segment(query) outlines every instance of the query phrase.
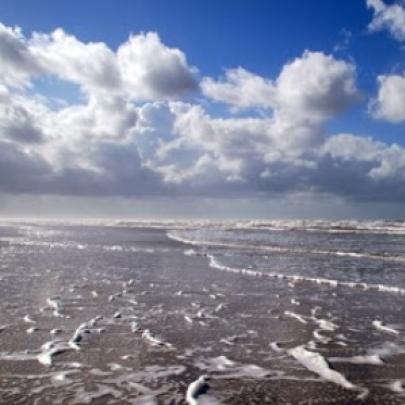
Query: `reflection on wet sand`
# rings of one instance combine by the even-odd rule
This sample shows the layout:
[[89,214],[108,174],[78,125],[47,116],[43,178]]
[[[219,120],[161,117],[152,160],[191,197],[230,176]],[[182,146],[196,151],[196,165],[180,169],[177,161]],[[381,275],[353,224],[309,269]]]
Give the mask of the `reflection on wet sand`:
[[[332,263],[326,254],[314,255],[312,246],[308,249],[310,258],[293,255],[286,259],[276,253],[263,252],[250,240],[243,240],[243,250],[226,246],[216,233],[214,243],[207,238],[206,243],[190,245],[181,241],[181,231],[173,241],[166,229],[134,227],[4,224],[0,229],[2,311],[0,315],[0,403],[25,404],[177,404],[304,404],[314,403],[355,404],[400,404],[404,402],[405,348],[405,325],[402,290],[405,286],[399,274],[396,283],[391,283],[373,273],[368,276],[367,258],[342,256]],[[402,265],[398,260],[385,269],[391,282]],[[404,236],[383,233],[376,234],[382,244]],[[300,240],[301,251],[312,242],[307,236],[292,235]],[[336,283],[308,282],[308,279],[333,279]],[[328,233],[330,244],[336,244],[335,233]],[[237,235],[238,243],[248,234],[244,231]],[[359,267],[367,269],[361,272],[346,274]],[[364,236],[361,232],[357,237],[359,244]],[[369,278],[359,280],[359,273]]]

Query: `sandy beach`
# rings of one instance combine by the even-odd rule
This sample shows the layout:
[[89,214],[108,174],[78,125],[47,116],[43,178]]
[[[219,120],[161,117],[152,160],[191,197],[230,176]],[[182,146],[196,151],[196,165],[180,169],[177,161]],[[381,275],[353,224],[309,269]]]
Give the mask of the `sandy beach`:
[[[405,344],[403,257],[400,251],[381,254],[385,243],[393,247],[405,238],[401,232],[349,230],[331,233],[331,226],[313,231],[306,229],[275,229],[248,227],[236,231],[234,225],[171,229],[164,224],[130,226],[68,225],[23,223],[15,224],[3,223],[0,229],[1,270],[0,283],[2,306],[0,313],[0,402],[6,404],[313,404],[404,404]],[[358,247],[349,251],[345,244]]]

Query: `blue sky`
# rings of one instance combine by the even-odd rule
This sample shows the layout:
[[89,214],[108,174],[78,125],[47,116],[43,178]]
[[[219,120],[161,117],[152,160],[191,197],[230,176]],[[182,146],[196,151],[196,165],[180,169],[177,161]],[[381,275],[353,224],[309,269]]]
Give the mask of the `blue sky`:
[[353,35],[348,51],[346,55],[354,58],[364,69],[364,83],[370,82],[370,76],[389,71],[397,64],[403,64],[403,55],[398,46],[384,33],[373,37],[366,31],[372,12],[366,8],[363,0],[332,2],[313,0],[299,2],[294,0],[274,1],[217,1],[191,2],[186,0],[158,1],[123,0],[118,3],[107,1],[79,1],[59,2],[39,0],[34,8],[31,1],[6,1],[0,3],[0,11],[3,23],[10,25],[19,25],[27,32],[35,31],[48,32],[60,27],[85,41],[102,41],[115,48],[125,40],[130,32],[157,31],[168,46],[176,46],[185,52],[192,63],[198,66],[206,75],[217,75],[224,68],[241,65],[260,74],[270,76],[276,74],[285,61],[295,57],[307,49],[330,52],[343,40],[342,30],[349,30]]
[[[15,108],[12,119],[23,116],[24,122],[3,127],[0,131],[10,152],[4,162],[13,154],[28,154],[27,168],[17,167],[11,170],[38,170],[40,177],[9,187],[10,179],[3,178],[4,193],[12,197],[47,195],[74,197],[115,198],[152,195],[171,197],[200,195],[210,199],[221,190],[221,198],[262,198],[265,205],[273,198],[289,198],[296,193],[311,195],[315,202],[319,196],[362,204],[402,204],[403,195],[394,191],[403,185],[405,112],[401,111],[405,65],[405,29],[399,17],[405,10],[402,2],[376,0],[330,1],[192,1],[187,0],[157,1],[37,1],[20,0],[0,2],[0,21],[4,28],[3,62],[4,85]],[[118,80],[131,90],[100,82],[96,84],[85,74],[90,65],[95,77],[102,70],[103,79]],[[152,72],[154,82],[141,87],[142,79],[131,80],[140,68]],[[318,65],[324,69],[328,91],[310,87],[316,82]],[[122,148],[127,152],[132,151],[124,168],[117,169],[116,155],[124,160]],[[155,46],[161,58],[154,65],[153,54],[142,57],[148,46]],[[118,124],[112,129],[99,116],[111,114]],[[297,181],[292,181],[299,165],[310,171]],[[24,60],[12,57],[11,43],[24,53]],[[322,179],[319,171],[325,164],[330,172],[328,181]],[[148,193],[126,189],[144,182]],[[291,124],[297,134],[276,132]],[[73,166],[67,163],[68,157],[84,154]],[[298,94],[291,96],[290,80],[299,87]],[[359,186],[340,186],[347,180],[348,184],[354,178],[360,182]],[[186,119],[194,122],[191,127],[177,129]],[[43,43],[35,42],[33,31],[43,35]],[[50,123],[54,120],[65,123],[58,131]],[[287,71],[285,85],[279,84],[283,71]],[[103,49],[91,51],[92,43],[99,43]],[[79,126],[82,122],[94,122],[93,128]],[[287,148],[282,141],[283,137],[293,138]],[[302,71],[314,78],[302,77],[302,89],[299,76]],[[263,93],[259,102],[254,100],[254,92]],[[311,147],[321,150],[316,157],[311,155]],[[315,93],[320,90],[317,100],[305,92]],[[258,157],[260,147],[269,149]],[[399,151],[392,151],[392,144],[398,144]],[[251,90],[253,97],[241,100]],[[346,173],[346,165],[357,172]],[[287,95],[298,99],[279,100]],[[361,139],[371,139],[368,144],[361,144]],[[79,181],[73,176],[82,170]],[[385,84],[379,81],[380,75],[386,78]],[[59,37],[51,33],[61,29]],[[147,36],[152,31],[158,39]],[[131,44],[130,35],[138,39]],[[212,133],[201,133],[209,127]],[[365,153],[360,158],[357,148]],[[124,103],[128,111],[121,113]],[[331,167],[341,167],[337,173]]]
[[[32,31],[49,32],[59,27],[85,41],[103,41],[115,50],[132,33],[157,31],[167,45],[179,48],[185,52],[190,63],[198,67],[202,75],[219,76],[226,68],[241,66],[260,75],[271,77],[276,76],[285,62],[298,56],[306,49],[331,53],[356,62],[359,87],[368,98],[378,89],[375,78],[380,74],[402,71],[405,66],[405,50],[385,32],[370,34],[367,29],[372,13],[361,0],[331,2],[319,0],[252,1],[248,2],[235,0],[192,2],[185,0],[160,1],[156,0],[123,0],[118,3],[102,0],[58,2],[39,0],[34,8],[31,1],[6,1],[0,2],[0,14],[4,24],[21,26],[27,34]],[[405,145],[404,125],[394,126],[370,120],[363,104],[331,123],[331,129],[335,131],[354,131]],[[61,91],[56,84],[53,88],[48,83],[40,90],[59,95]],[[75,95],[70,85],[61,89],[69,100]]]

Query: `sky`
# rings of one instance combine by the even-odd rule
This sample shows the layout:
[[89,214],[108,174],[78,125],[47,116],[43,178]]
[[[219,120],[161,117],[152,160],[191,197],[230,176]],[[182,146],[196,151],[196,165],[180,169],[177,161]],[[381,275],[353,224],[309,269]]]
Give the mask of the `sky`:
[[56,1],[2,0],[0,6],[0,215],[6,217],[244,218],[405,218],[405,1],[374,0],[326,1],[312,0],[192,1],[186,0]]

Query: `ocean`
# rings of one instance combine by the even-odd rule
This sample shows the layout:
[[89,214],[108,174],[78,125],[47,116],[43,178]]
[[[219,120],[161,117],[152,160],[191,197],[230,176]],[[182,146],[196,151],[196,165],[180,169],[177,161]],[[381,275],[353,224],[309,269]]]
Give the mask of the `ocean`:
[[0,404],[349,404],[404,404],[405,397],[405,221],[109,221],[89,222],[3,221],[0,225],[0,286],[1,298],[0,325]]

